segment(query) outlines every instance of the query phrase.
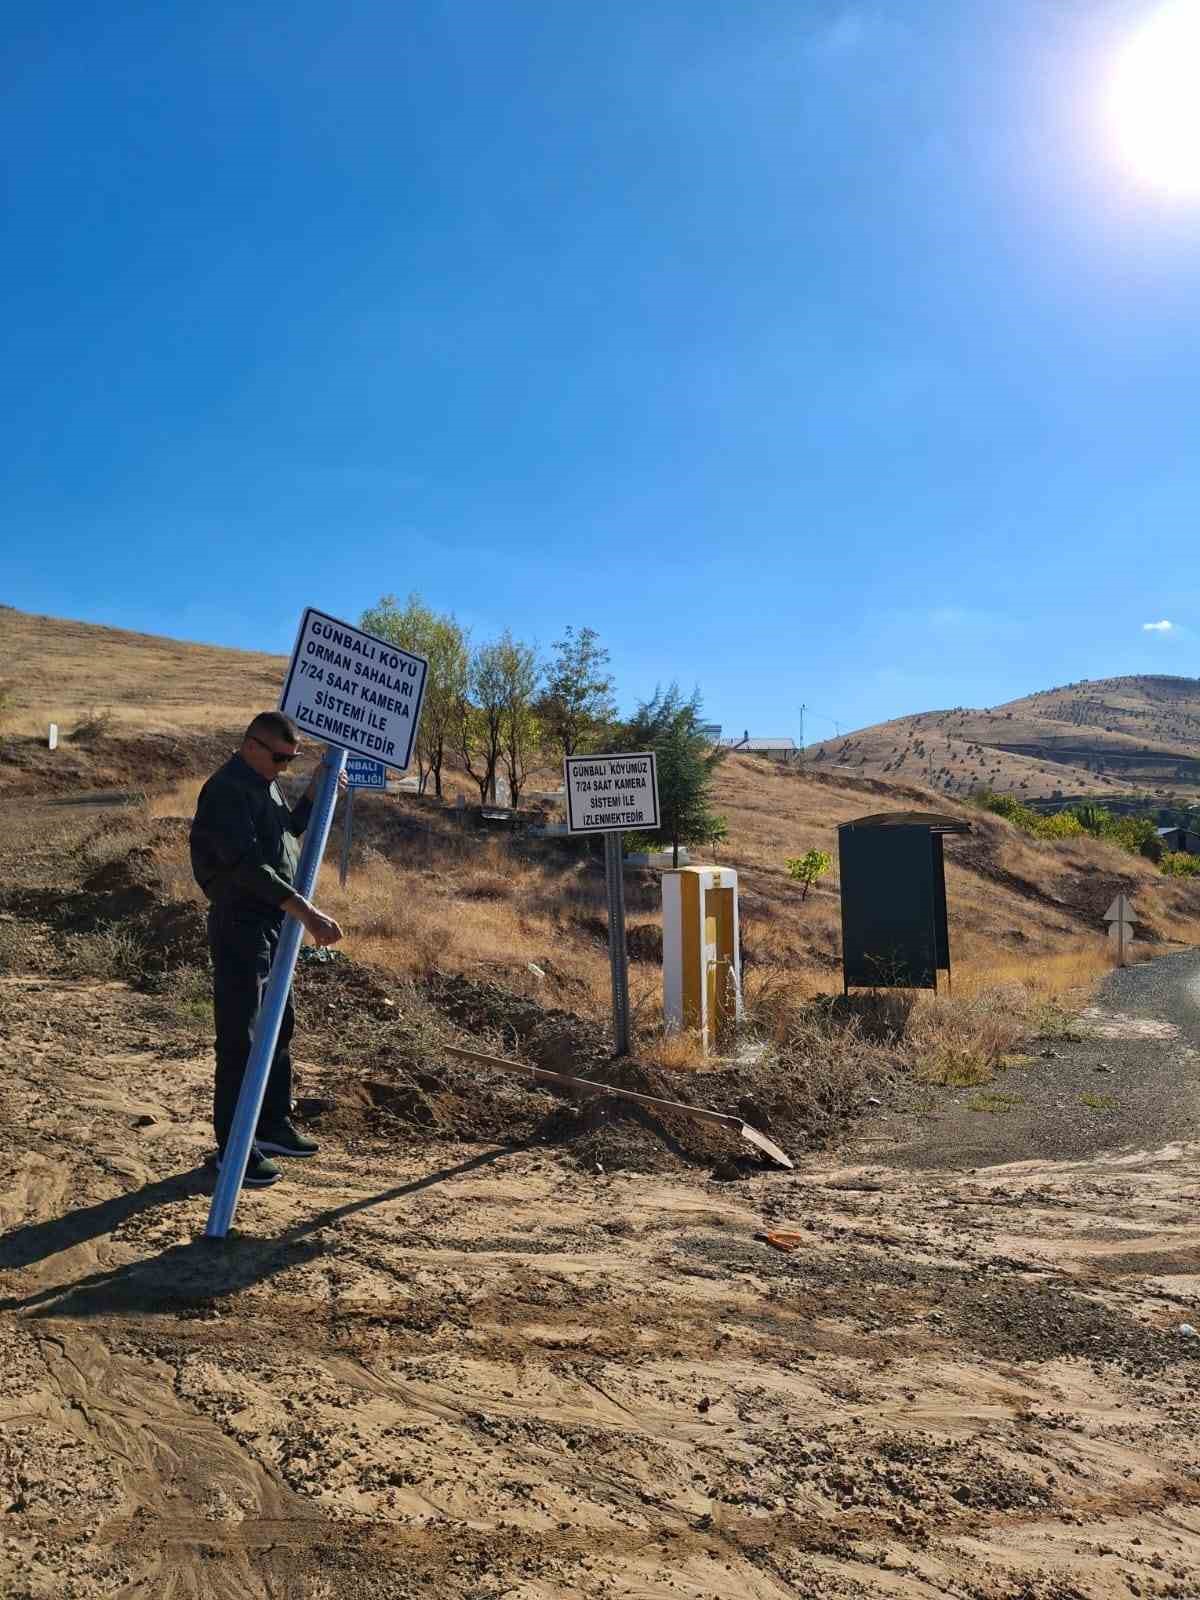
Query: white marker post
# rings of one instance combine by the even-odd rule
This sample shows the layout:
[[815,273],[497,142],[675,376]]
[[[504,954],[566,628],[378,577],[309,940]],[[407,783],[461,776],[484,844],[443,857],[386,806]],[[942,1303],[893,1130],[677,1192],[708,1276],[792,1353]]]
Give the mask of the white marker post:
[[56,750],[58,746],[59,727],[56,723],[51,722],[49,725],[48,736],[48,749],[52,751]]
[[1126,964],[1126,946],[1133,941],[1133,909],[1130,901],[1124,893],[1120,893],[1115,898],[1105,914],[1105,920],[1108,924],[1109,939],[1117,944],[1117,965],[1123,968]]
[[657,831],[660,824],[656,761],[654,753],[569,757],[564,761],[567,822],[569,835],[603,833],[613,1009],[614,1054],[621,1057],[629,1053],[628,957],[626,944],[622,838],[623,831]]
[[[311,608],[304,613],[279,707],[307,732],[328,745],[297,871],[295,892],[305,900],[312,895],[330,831],[341,776],[348,753],[404,769],[411,759],[427,673],[427,661]],[[211,1206],[205,1235],[214,1238],[226,1237],[236,1211],[302,937],[301,923],[286,916],[255,1025],[250,1051]]]

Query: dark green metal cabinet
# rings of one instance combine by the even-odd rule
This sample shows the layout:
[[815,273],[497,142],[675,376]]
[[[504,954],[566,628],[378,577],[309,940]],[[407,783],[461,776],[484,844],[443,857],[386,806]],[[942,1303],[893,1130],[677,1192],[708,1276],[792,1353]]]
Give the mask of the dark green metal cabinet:
[[901,812],[844,824],[839,831],[844,987],[938,988],[938,971],[951,971],[944,865],[943,834],[968,831],[968,825],[951,818],[931,817],[911,820]]

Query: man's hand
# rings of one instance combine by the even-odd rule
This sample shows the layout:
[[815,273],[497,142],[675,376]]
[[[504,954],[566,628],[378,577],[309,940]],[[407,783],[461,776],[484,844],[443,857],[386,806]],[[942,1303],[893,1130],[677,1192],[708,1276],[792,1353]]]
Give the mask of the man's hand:
[[326,915],[304,898],[294,894],[284,904],[283,909],[298,920],[310,935],[316,945],[320,947],[330,946],[340,941],[343,935],[342,929],[336,920]]
[[[310,802],[315,801],[321,771],[321,767],[319,764],[305,792],[305,796]],[[338,775],[338,794],[345,794],[348,788],[348,779],[344,769]]]

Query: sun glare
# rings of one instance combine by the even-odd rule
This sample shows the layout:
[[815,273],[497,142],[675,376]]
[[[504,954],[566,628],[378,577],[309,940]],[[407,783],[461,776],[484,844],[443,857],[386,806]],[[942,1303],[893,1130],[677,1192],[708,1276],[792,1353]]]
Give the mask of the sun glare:
[[1172,195],[1200,197],[1200,0],[1170,0],[1156,9],[1126,45],[1117,62],[1111,82],[1110,105],[1112,124],[1121,158],[1130,171],[1143,182]]

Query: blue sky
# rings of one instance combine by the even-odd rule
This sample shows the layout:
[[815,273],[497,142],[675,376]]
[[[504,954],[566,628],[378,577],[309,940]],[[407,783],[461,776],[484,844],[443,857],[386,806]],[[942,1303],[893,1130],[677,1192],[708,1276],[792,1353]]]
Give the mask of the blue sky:
[[1134,671],[1196,672],[1192,563],[1199,494],[1200,205],[1137,181],[1116,157],[1103,99],[1114,53],[1156,6],[1132,0],[617,0],[369,0],[75,5],[46,0],[12,14],[0,96],[4,197],[0,600],[27,609],[246,647],[287,650],[304,604],[353,619],[382,593],[416,590],[486,639],[504,627],[547,646],[568,622],[595,626],[610,646],[625,706],[675,677],[731,729],[795,734],[806,701],[809,737],[894,715],[949,704],[990,704],[1062,681]]

